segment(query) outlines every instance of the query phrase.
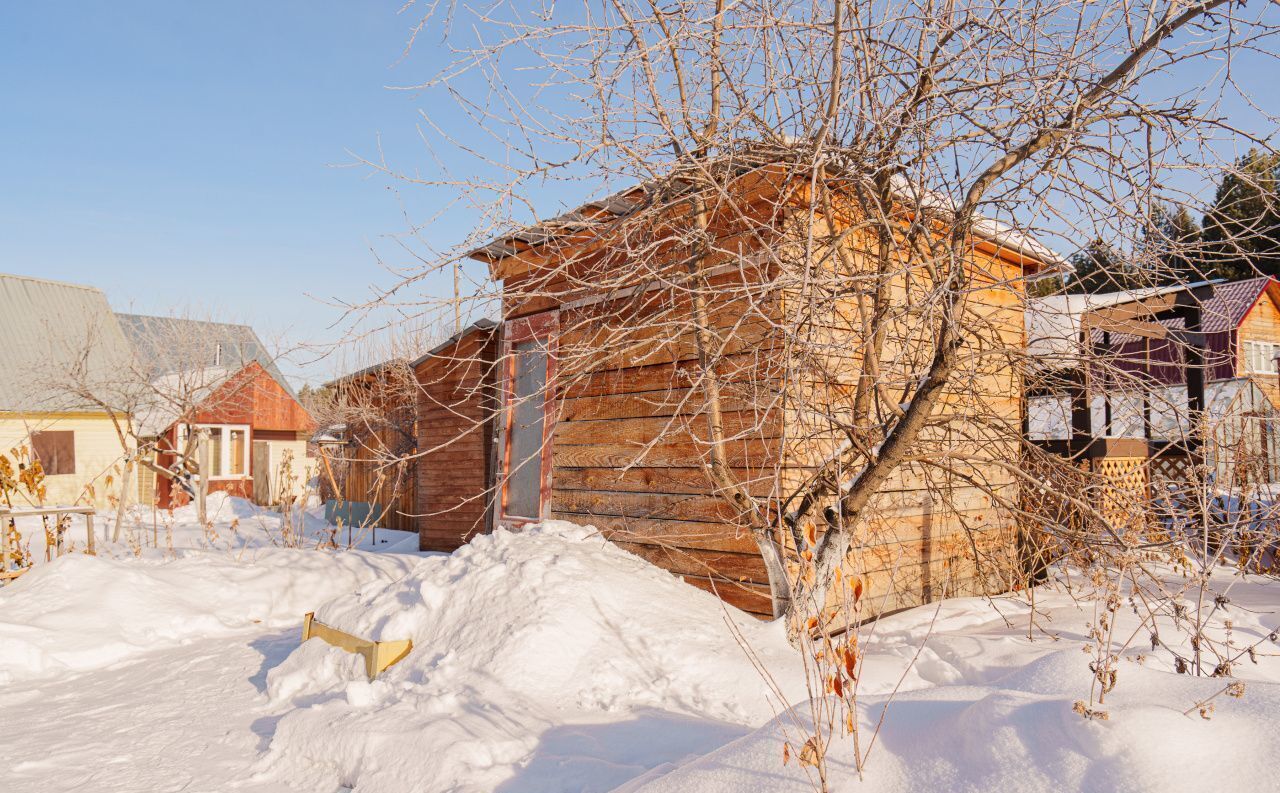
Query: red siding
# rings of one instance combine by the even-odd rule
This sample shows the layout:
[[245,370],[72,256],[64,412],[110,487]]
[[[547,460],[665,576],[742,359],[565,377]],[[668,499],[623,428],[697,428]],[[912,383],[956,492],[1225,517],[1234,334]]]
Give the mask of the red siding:
[[[229,378],[210,395],[192,417],[189,424],[241,424],[250,426],[249,473],[253,470],[252,441],[260,439],[297,439],[297,433],[312,433],[316,425],[303,406],[280,385],[256,360]],[[169,509],[189,502],[187,496],[166,478],[158,476],[156,496],[159,507]],[[242,479],[210,480],[209,492],[228,492],[248,499],[252,496],[252,475]],[[176,441],[176,427],[170,427],[164,434],[171,448]],[[174,463],[173,455],[159,455],[159,464],[168,467]]]

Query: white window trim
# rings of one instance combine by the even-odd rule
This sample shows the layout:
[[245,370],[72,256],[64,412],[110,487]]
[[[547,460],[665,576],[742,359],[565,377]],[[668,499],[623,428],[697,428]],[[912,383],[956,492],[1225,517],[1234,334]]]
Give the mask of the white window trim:
[[1243,368],[1247,374],[1274,375],[1278,372],[1275,355],[1280,354],[1280,344],[1253,340],[1244,340],[1242,346]]
[[185,444],[185,437],[190,427],[218,432],[221,439],[220,447],[221,455],[219,470],[226,472],[231,470],[231,454],[230,431],[235,430],[243,430],[245,434],[245,440],[242,466],[244,473],[240,474],[225,473],[217,476],[209,476],[209,481],[220,481],[250,479],[252,475],[250,464],[251,456],[252,438],[250,425],[234,424],[195,424],[193,425],[181,425],[179,433],[179,448]]

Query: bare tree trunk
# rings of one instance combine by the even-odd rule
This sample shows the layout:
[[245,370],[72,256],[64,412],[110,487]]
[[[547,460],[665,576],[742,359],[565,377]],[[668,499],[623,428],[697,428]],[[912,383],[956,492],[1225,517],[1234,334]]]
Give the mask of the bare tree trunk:
[[126,461],[121,482],[112,541],[119,542],[122,528],[129,502],[129,493],[133,478],[135,463],[130,457]]
[[199,449],[198,454],[199,476],[196,501],[198,519],[203,527],[208,524],[207,503],[209,473],[211,469],[209,434],[207,430],[197,430],[199,437]]

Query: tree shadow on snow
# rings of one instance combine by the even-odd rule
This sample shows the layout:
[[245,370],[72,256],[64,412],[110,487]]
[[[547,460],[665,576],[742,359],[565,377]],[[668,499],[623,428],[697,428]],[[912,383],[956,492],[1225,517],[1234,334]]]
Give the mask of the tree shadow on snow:
[[510,779],[496,789],[496,793],[560,793],[567,791],[602,793],[650,772],[660,775],[687,761],[706,754],[749,732],[747,728],[734,724],[651,709],[634,711],[628,721],[563,725],[545,732],[528,763]]

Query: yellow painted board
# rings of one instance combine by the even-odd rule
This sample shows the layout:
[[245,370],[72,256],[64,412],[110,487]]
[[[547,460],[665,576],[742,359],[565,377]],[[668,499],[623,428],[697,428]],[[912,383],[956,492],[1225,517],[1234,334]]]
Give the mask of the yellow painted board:
[[331,645],[360,656],[364,658],[367,674],[370,681],[387,668],[404,658],[413,648],[412,640],[376,641],[362,639],[323,623],[314,618],[314,612],[308,612],[304,617],[304,622],[302,639],[304,642],[312,638],[319,638]]

